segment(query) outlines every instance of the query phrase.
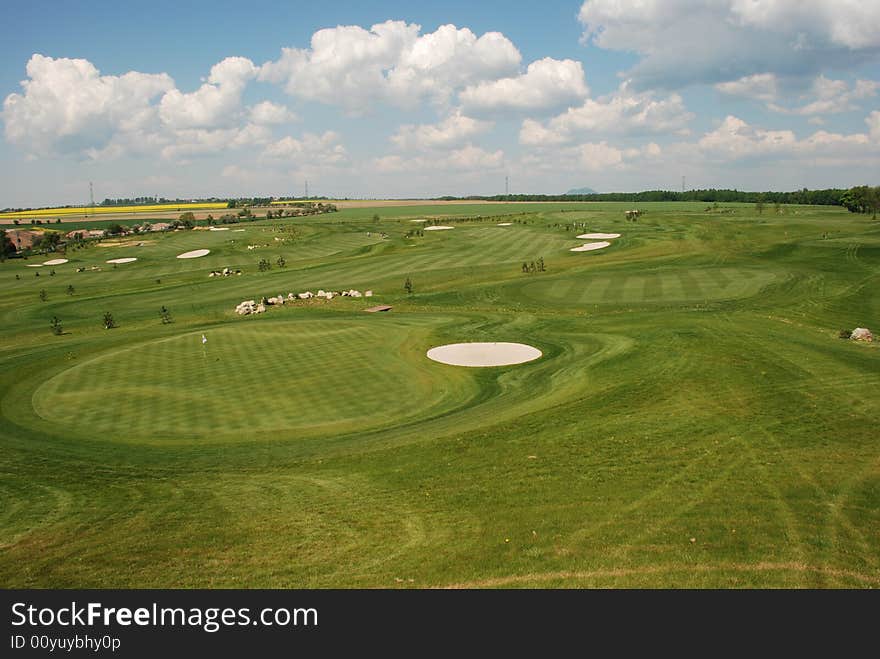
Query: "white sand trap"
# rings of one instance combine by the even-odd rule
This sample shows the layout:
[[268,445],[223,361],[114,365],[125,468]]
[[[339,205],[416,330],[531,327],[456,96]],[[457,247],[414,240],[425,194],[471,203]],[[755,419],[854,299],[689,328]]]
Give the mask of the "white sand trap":
[[119,258],[108,260],[107,259],[106,263],[113,264],[122,264],[134,262],[138,260],[137,258],[133,257],[126,257],[124,258]]
[[428,221],[427,219],[412,219],[411,222],[422,223],[424,223]]
[[43,264],[26,264],[27,267],[43,267]]
[[247,230],[243,229],[236,229],[232,231],[235,232],[244,232]]
[[518,364],[535,360],[542,356],[542,352],[536,348],[525,344],[501,342],[496,343],[480,342],[451,344],[433,348],[427,351],[427,358],[444,364],[471,367],[488,367]]
[[60,258],[56,259],[49,260],[43,263],[43,265],[50,266],[60,265],[68,263],[68,259]]
[[576,248],[571,248],[570,251],[577,252],[583,252],[596,250],[604,248],[611,244],[608,242],[604,241],[602,242],[588,243]]
[[205,256],[210,253],[210,249],[197,249],[199,250],[194,250],[177,255],[177,259],[186,259],[197,258]]
[[424,230],[426,231],[449,230],[454,229],[454,227],[448,226],[438,225],[434,225],[436,226],[430,226],[425,228]]
[[230,229],[227,227],[210,227],[209,231],[227,231]]
[[618,238],[622,234],[614,233],[585,233],[587,234],[578,235],[577,238],[580,239],[589,239],[604,240]]
[[497,226],[512,226],[513,223],[509,222],[506,222],[502,223],[498,223]]

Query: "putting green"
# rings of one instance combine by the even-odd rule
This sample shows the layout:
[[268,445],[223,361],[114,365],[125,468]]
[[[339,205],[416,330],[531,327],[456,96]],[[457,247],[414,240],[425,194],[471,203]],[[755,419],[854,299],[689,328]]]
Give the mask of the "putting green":
[[538,281],[523,287],[522,292],[534,300],[543,300],[555,303],[564,302],[569,304],[622,303],[652,303],[718,300],[750,297],[775,280],[776,276],[772,271],[724,267],[708,268],[682,268],[652,272],[619,274],[605,273],[596,275],[584,274],[563,279]]
[[467,375],[443,372],[424,358],[423,351],[409,350],[408,343],[419,331],[401,324],[358,321],[307,321],[301,322],[243,323],[205,332],[208,341],[203,348],[200,331],[109,352],[63,371],[40,386],[33,395],[33,407],[40,416],[78,434],[97,439],[115,440],[218,438],[227,441],[349,433],[402,423],[462,405],[478,388]]

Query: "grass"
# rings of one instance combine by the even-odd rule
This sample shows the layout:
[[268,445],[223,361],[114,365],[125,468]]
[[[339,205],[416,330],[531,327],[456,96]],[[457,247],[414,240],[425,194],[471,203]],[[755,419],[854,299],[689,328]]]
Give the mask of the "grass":
[[[880,584],[880,452],[876,440],[880,354],[877,347],[837,339],[841,327],[880,327],[880,224],[836,208],[788,207],[784,216],[731,204],[731,214],[705,213],[703,204],[650,204],[637,224],[624,221],[625,203],[360,208],[318,217],[241,224],[244,233],[197,231],[153,236],[146,242],[70,251],[66,265],[34,269],[15,259],[1,265],[0,328],[0,584],[7,587],[876,587]],[[517,341],[538,346],[545,357],[525,365],[492,369],[465,369],[434,363],[423,356],[432,345],[466,340]],[[239,301],[316,288],[375,290],[375,298],[292,303],[249,318],[232,313]],[[584,230],[621,232],[604,251],[570,253]],[[436,218],[456,229],[406,238],[418,219]],[[521,264],[544,257],[548,272],[523,274]],[[209,271],[227,267],[243,269],[240,277],[208,278]],[[180,260],[175,255],[197,248],[212,249],[204,259]],[[363,314],[371,304],[393,304],[389,314]],[[139,261],[114,268],[104,261],[127,255]],[[59,316],[65,334],[51,335],[51,316]],[[113,312],[116,330],[100,326],[105,311]],[[162,325],[159,310],[164,304],[175,322]],[[406,276],[415,283],[413,296],[402,290]],[[268,272],[257,271],[262,257],[274,264]]]

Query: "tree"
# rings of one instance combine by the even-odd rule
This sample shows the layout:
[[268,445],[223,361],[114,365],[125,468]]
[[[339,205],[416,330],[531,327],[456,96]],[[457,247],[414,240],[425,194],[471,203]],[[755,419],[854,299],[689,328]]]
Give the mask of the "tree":
[[105,231],[106,234],[111,235],[120,235],[124,233],[126,229],[122,225],[118,223],[114,223],[108,227]]
[[524,273],[528,273],[529,271],[528,264],[527,262],[523,262],[522,265],[522,272]]
[[286,261],[283,256],[279,256],[276,262],[279,268],[284,268],[286,264]]
[[372,219],[374,222],[378,222],[380,221],[380,217],[378,214],[374,214],[372,218]]
[[108,330],[116,327],[114,319],[110,312],[105,312],[103,316],[103,327]]
[[760,200],[755,203],[755,210],[760,216],[763,212],[764,208],[764,204],[763,200]]
[[410,295],[413,293],[413,284],[410,278],[408,277],[407,276],[404,286],[405,291]]
[[271,269],[271,264],[268,260],[264,258],[259,261],[258,266],[259,271],[263,272],[268,270]]
[[537,266],[538,264],[538,269],[541,273],[546,271],[544,260],[542,256],[538,259]]
[[72,284],[67,286],[67,293],[69,296],[73,296],[75,294],[75,290],[73,285]]
[[51,330],[54,335],[59,336],[63,334],[63,329],[60,321],[57,316],[53,316],[50,325]]
[[48,297],[47,291],[45,289],[41,289],[39,293],[39,299],[43,302],[47,301]]
[[179,216],[179,220],[184,223],[189,222],[191,223],[195,221],[195,217],[193,212],[184,212]]
[[170,312],[167,308],[163,305],[160,310],[160,315],[162,324],[168,324],[173,322]]

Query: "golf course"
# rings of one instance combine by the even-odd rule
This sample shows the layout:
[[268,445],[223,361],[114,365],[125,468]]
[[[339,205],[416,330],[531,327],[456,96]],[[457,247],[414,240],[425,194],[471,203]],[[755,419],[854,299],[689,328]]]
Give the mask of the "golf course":
[[[880,220],[831,205],[757,209],[754,204],[572,202],[413,204],[353,207],[307,217],[249,220],[220,227],[124,235],[0,264],[0,586],[16,588],[880,588],[880,343],[840,339],[841,330],[880,329]],[[261,313],[236,313],[243,300],[260,304]],[[483,343],[465,355],[456,345]]]

